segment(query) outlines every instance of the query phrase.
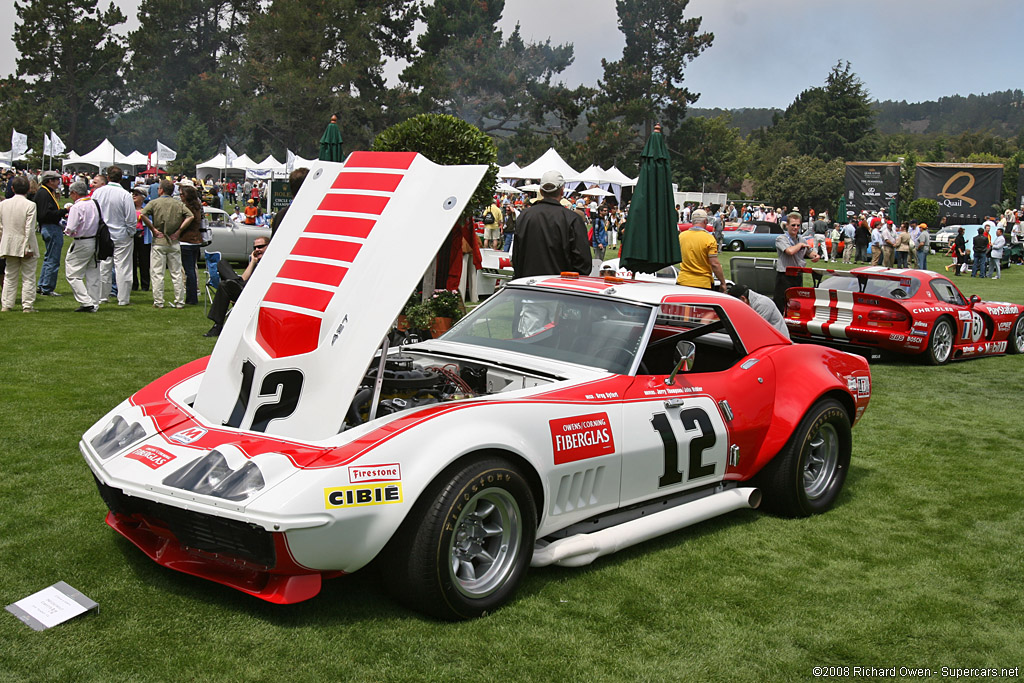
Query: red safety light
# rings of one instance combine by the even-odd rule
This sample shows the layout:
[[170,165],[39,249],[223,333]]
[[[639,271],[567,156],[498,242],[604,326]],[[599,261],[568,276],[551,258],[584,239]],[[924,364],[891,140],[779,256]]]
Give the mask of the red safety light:
[[561,272],[559,276],[563,279],[579,280],[579,273],[575,272]]

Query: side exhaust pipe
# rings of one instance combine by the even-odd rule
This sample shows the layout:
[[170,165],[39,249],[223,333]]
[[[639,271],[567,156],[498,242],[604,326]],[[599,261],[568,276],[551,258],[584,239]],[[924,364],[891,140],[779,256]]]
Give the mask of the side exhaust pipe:
[[585,566],[598,558],[637,544],[742,508],[757,508],[761,500],[761,492],[756,488],[735,488],[589,534],[581,534],[557,540],[545,546],[536,548],[531,562],[531,567],[541,567],[553,564],[574,567]]

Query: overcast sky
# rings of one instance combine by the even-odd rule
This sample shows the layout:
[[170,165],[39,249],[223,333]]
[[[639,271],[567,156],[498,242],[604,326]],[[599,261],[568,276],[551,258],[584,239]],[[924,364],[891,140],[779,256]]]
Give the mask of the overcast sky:
[[[804,88],[821,85],[836,60],[848,60],[874,99],[921,101],[957,94],[984,93],[1022,87],[1019,40],[1014,36],[1024,23],[1024,0],[785,0],[691,0],[686,16],[703,16],[703,30],[715,33],[714,45],[687,67],[685,85],[701,95],[697,107],[786,107]],[[601,59],[619,59],[624,42],[617,26],[614,0],[506,0],[502,28],[509,32],[518,20],[526,40],[574,44],[576,62],[562,75],[567,85],[595,84],[601,76]],[[0,75],[13,73],[17,56],[10,34],[0,37]],[[11,0],[0,0],[0,26],[13,27],[16,17]],[[139,0],[117,0],[126,15],[133,18]],[[138,25],[130,17],[128,30]]]

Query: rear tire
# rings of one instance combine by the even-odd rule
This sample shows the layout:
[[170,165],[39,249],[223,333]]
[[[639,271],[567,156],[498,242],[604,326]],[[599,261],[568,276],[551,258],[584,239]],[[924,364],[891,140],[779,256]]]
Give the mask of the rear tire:
[[843,486],[849,466],[852,444],[850,419],[842,405],[834,399],[825,399],[814,404],[806,414],[785,446],[766,467],[760,479],[765,494],[763,506],[778,514],[789,517],[802,517],[825,512],[833,506]]
[[1022,314],[1015,322],[1011,330],[1008,340],[1008,352],[1011,354],[1019,354],[1024,353],[1024,314]]
[[742,251],[744,246],[742,242],[738,240],[733,240],[728,246],[729,250],[734,252],[738,252]]
[[400,601],[417,610],[442,619],[455,620],[476,618],[496,609],[513,597],[527,569],[533,553],[536,530],[536,508],[528,482],[519,470],[504,460],[492,457],[463,465],[442,475],[425,492],[383,553],[382,569],[388,588]]
[[928,348],[926,352],[926,358],[931,365],[942,365],[948,362],[952,354],[954,335],[953,325],[948,318],[940,318],[936,323],[929,338]]

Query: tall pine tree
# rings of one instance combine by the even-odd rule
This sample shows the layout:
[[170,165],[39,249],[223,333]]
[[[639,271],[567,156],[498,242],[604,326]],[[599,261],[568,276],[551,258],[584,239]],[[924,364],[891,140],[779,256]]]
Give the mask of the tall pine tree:
[[92,147],[109,133],[109,117],[123,110],[123,82],[121,73],[125,52],[113,29],[125,21],[125,15],[112,3],[105,12],[98,9],[98,0],[78,0],[73,3],[45,3],[15,0],[15,9],[19,20],[14,29],[14,43],[19,53],[16,75],[30,84],[38,110],[52,115],[63,140],[70,149]]
[[652,134],[654,123],[661,122],[671,132],[683,121],[688,106],[700,97],[683,86],[685,67],[710,46],[714,38],[712,33],[700,31],[702,17],[685,18],[685,12],[690,0],[616,0],[619,27],[626,38],[622,58],[613,62],[602,60],[604,79],[599,85],[600,101],[610,106],[614,115],[623,117],[628,126],[641,126],[644,141]]

